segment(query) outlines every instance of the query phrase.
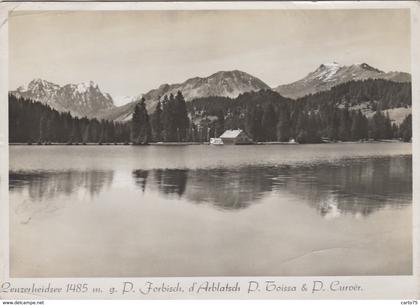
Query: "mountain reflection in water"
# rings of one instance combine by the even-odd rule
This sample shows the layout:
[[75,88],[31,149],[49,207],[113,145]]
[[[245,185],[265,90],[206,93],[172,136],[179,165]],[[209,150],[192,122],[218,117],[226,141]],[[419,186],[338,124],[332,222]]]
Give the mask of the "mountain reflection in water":
[[72,198],[82,193],[91,199],[102,192],[104,188],[108,188],[112,185],[114,173],[113,171],[97,171],[99,170],[83,171],[68,170],[64,171],[43,172],[38,171],[22,172],[24,171],[13,172],[9,172],[9,193],[18,193],[26,198],[31,199],[18,202],[11,201],[14,209],[17,214],[26,215],[25,220],[21,222],[25,224],[29,222],[35,214],[53,212],[60,209],[67,203],[59,198],[61,196],[68,198]]
[[412,183],[412,160],[410,155],[399,157],[374,158],[351,160],[343,160],[338,163],[324,163],[308,165],[280,166],[245,166],[237,168],[215,168],[191,170],[169,169],[150,170],[146,176],[145,171],[133,171],[133,177],[144,191],[146,183],[145,176],[150,188],[168,196],[177,195],[197,204],[206,202],[223,209],[240,209],[259,202],[263,198],[272,194],[279,196],[283,194],[291,194],[300,198],[318,210],[322,215],[331,216],[335,213],[349,213],[366,215],[377,209],[385,207],[398,207],[411,203]]
[[106,171],[94,170],[85,171],[69,170],[64,171],[33,171],[27,172],[23,171],[13,172],[9,172],[9,190],[12,191],[27,190],[31,200],[41,201],[45,199],[52,199],[60,195],[65,195],[70,196],[82,189],[87,191],[92,197],[98,194],[106,187],[112,186],[114,171],[110,170]]
[[[300,164],[276,166],[244,166],[233,168],[175,169],[132,170],[131,174],[134,184],[124,186],[129,189],[134,186],[134,191],[142,190],[139,194],[153,192],[168,198],[175,198],[194,203],[206,203],[222,210],[239,210],[261,202],[263,198],[270,196],[281,199],[293,196],[315,208],[323,216],[329,217],[342,214],[367,215],[376,210],[387,207],[396,208],[412,203],[412,156],[404,156],[341,160],[335,163]],[[114,171],[65,171],[61,172],[10,172],[10,192],[21,192],[26,189],[32,200],[40,201],[63,195],[71,196],[81,190],[87,190],[92,197],[108,189],[112,189]]]
[[132,172],[133,177],[136,185],[140,187],[144,193],[146,186],[147,181],[148,183],[149,172],[151,174],[149,179],[153,189],[157,189],[160,193],[165,194],[177,194],[178,196],[182,196],[186,189],[187,181],[189,170],[181,169],[158,169],[154,170],[136,170]]

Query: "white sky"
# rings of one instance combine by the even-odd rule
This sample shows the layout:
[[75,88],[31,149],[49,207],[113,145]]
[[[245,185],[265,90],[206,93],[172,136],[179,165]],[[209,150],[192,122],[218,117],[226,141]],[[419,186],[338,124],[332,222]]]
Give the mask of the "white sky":
[[9,56],[10,90],[26,84],[35,78],[42,78],[62,85],[92,80],[98,83],[102,91],[110,93],[114,97],[144,93],[164,83],[177,83],[196,76],[207,76],[218,71],[238,69],[254,75],[273,87],[300,79],[323,63],[336,61],[344,65],[365,62],[384,71],[401,71],[410,72],[410,18],[408,10],[311,10],[233,11],[117,11],[18,12],[10,15],[9,32]]

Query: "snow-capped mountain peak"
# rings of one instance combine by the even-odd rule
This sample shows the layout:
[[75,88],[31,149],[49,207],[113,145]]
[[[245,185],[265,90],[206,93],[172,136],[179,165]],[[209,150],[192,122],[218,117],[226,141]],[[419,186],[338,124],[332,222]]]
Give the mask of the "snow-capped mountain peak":
[[76,89],[78,93],[83,93],[87,92],[90,88],[98,89],[98,85],[94,82],[92,81],[88,81],[90,82],[83,82],[76,85]]
[[329,63],[321,64],[317,70],[316,69],[314,77],[321,80],[327,81],[332,79],[333,77],[342,66],[341,66],[336,62],[331,62],[333,63]]
[[333,62],[325,63],[321,64],[319,68],[320,69],[332,69],[337,67],[341,67],[341,66],[338,62],[334,61]]
[[376,79],[386,79],[398,82],[408,82],[412,80],[410,74],[402,72],[390,72],[386,73],[365,63],[361,63],[347,66],[338,64],[336,61],[331,63],[321,64],[317,69],[310,73],[304,78],[289,84],[279,86],[273,89],[285,97],[298,98],[309,94],[313,94],[322,91],[328,90],[337,85],[353,80]]
[[33,80],[28,84],[27,89],[28,91],[45,90],[55,90],[60,87],[59,86],[59,85],[53,83],[39,78]]
[[100,111],[109,109],[115,107],[111,96],[106,93],[102,93],[97,84],[92,81],[75,84],[69,84],[61,86],[39,78],[31,81],[28,85],[26,89],[22,86],[11,93],[17,96],[26,98],[41,102],[58,111],[65,112],[69,112],[73,115],[80,117],[93,117]]
[[380,73],[384,73],[384,71],[378,69],[373,67],[366,63],[358,63],[360,64],[356,64],[356,66],[360,67],[360,68],[365,70],[372,71]]

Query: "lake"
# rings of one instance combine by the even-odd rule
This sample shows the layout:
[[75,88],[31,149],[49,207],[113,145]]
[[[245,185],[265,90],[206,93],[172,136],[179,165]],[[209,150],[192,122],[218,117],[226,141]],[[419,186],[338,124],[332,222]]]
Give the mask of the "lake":
[[9,194],[10,198],[10,271],[12,277],[121,277],[166,276],[302,276],[345,275],[412,275],[412,160],[411,143],[344,143],[339,144],[289,145],[214,146],[203,145],[171,146],[10,146]]

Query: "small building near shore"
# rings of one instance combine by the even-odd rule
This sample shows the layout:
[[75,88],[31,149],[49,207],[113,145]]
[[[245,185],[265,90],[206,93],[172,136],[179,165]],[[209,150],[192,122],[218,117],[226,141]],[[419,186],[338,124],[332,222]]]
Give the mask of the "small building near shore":
[[224,144],[221,138],[210,138],[210,144],[215,145],[222,145]]
[[252,138],[244,131],[240,129],[235,129],[237,130],[227,130],[219,137],[225,145],[229,145],[229,144],[233,145],[248,144],[252,144],[253,142]]

